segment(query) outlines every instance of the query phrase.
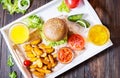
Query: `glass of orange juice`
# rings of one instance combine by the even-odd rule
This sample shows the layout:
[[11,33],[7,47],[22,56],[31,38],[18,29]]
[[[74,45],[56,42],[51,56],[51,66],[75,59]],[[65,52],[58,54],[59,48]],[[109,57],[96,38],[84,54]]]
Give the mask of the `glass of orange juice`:
[[105,44],[109,39],[110,37],[110,33],[108,29],[108,28],[101,24],[97,24],[97,25],[92,26],[89,31],[88,33],[88,37],[89,41],[96,45],[100,46]]
[[9,30],[9,37],[11,41],[15,44],[19,44],[23,43],[29,39],[29,30],[27,26],[28,25],[26,25],[23,23],[20,22],[18,23],[13,24],[11,28]]

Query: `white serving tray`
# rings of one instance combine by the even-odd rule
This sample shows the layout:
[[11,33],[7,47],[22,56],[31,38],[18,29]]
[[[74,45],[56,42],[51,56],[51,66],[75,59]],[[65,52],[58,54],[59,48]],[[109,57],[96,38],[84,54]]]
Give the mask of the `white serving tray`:
[[[96,13],[87,0],[83,0],[84,3],[79,5],[78,7],[70,11],[72,12],[68,13],[64,13],[58,12],[57,8],[60,4],[62,0],[54,0],[37,9],[33,11],[28,14],[27,14],[13,22],[5,26],[1,29],[0,30],[3,36],[10,51],[10,52],[12,55],[17,65],[24,76],[26,78],[31,78],[27,75],[30,75],[28,70],[23,66],[20,65],[19,58],[17,58],[14,52],[15,52],[12,46],[12,44],[10,40],[9,39],[8,34],[8,30],[11,26],[13,24],[17,22],[19,22],[23,20],[25,18],[33,14],[35,14],[41,17],[45,20],[46,20],[50,18],[55,17],[62,15],[67,15],[76,14],[83,13],[87,15],[87,17],[85,19],[89,20],[91,25],[100,24],[102,24]],[[90,43],[87,43],[85,47],[86,47],[85,51],[75,58],[71,63],[67,64],[62,67],[56,69],[56,71],[55,71],[45,77],[48,78],[53,78],[61,74],[77,65],[92,57],[97,54],[109,47],[113,45],[110,39],[105,45],[101,46],[96,46]]]

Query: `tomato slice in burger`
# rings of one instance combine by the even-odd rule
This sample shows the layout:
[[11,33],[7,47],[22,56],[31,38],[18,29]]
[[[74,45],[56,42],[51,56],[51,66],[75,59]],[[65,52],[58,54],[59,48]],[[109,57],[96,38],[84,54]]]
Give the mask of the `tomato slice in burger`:
[[64,48],[60,48],[58,52],[58,61],[60,61],[62,63],[67,63],[71,62],[74,56],[73,52],[70,48],[66,47],[62,47]]
[[84,38],[80,35],[78,34],[73,34],[69,37],[68,42],[68,46],[74,50],[82,50],[84,48],[85,42]]
[[66,5],[70,8],[72,9],[73,8],[77,7],[80,1],[81,3],[81,0],[65,0]]

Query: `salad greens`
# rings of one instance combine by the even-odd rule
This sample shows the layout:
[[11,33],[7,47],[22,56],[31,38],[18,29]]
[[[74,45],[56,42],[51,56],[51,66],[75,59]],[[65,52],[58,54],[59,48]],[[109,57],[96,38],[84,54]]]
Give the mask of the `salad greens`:
[[18,3],[18,5],[19,9],[23,10],[27,10],[29,8],[30,4],[30,0],[19,0]]
[[7,61],[7,65],[10,67],[12,67],[14,64],[12,58],[12,56],[10,54]]
[[[12,56],[10,55],[8,57],[7,64],[10,68],[11,67],[14,65],[12,58]],[[9,73],[9,77],[12,78],[17,78],[17,74],[14,70],[13,72]]]
[[54,42],[56,41],[50,41],[46,39],[45,34],[44,36],[43,32],[40,32],[40,34],[43,40],[47,40],[46,41],[48,44],[48,45],[53,46],[57,46],[62,44],[67,43],[67,36],[65,37],[63,37],[65,38],[59,41]]
[[29,28],[37,28],[41,29],[44,23],[45,22],[41,19],[43,18],[41,18],[36,15],[32,15],[30,16],[23,21],[28,25]]
[[22,0],[21,3],[22,6],[27,6],[28,4],[29,3],[25,0]]
[[14,70],[13,72],[9,73],[9,77],[12,78],[17,78],[17,74]]
[[[15,1],[9,0],[0,0],[1,5],[2,3],[3,9],[9,10],[8,11],[11,13],[9,14],[20,13],[24,14],[26,11],[27,10],[23,10],[18,7],[18,1],[20,0],[13,0]],[[22,5],[26,5],[26,2],[23,1],[25,0],[23,0]]]
[[55,41],[47,41],[48,43],[48,45],[53,46],[57,46],[62,44],[67,43],[67,35],[65,38],[59,41],[53,42]]
[[62,12],[66,12],[69,13],[70,11],[70,10],[66,4],[64,0],[62,0],[62,2],[58,7],[58,11]]

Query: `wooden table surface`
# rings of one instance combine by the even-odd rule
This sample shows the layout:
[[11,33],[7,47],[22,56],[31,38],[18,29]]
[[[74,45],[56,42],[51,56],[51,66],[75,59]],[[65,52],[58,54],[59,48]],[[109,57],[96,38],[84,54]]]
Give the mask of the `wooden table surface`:
[[[120,31],[120,0],[89,0],[89,1],[92,5],[98,14],[100,18],[104,25],[106,25],[109,29],[111,33],[111,40],[113,41],[114,45],[111,47],[100,53],[88,60],[66,72],[55,78],[120,78],[120,33],[119,35]],[[15,65],[10,69],[6,64],[9,53],[10,54],[7,46],[2,36],[0,34],[0,78],[9,78],[8,75],[9,72],[14,70],[16,71],[18,76],[17,78],[23,78],[23,77],[17,66]],[[4,26],[22,16],[24,16],[21,14],[17,14],[11,15],[5,10],[3,10],[1,4],[0,7],[0,27]],[[37,8],[45,4],[51,0],[33,0],[32,4],[27,13],[28,13]]]

